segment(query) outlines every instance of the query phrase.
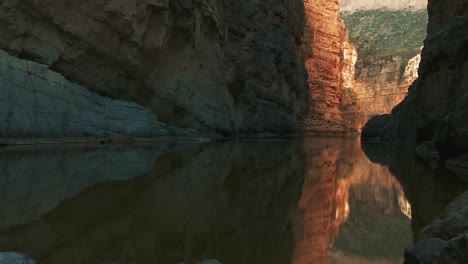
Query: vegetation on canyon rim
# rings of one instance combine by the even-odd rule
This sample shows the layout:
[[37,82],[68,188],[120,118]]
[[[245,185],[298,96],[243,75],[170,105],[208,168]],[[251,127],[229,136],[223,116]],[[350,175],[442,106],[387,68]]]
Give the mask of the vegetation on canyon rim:
[[427,10],[421,10],[416,11],[408,10],[400,10],[396,11],[384,10],[364,10],[366,11],[347,12],[343,12],[341,16],[350,32],[350,40],[356,47],[360,56],[377,55],[387,55],[400,54],[405,58],[409,58],[419,53],[419,50],[426,36],[426,27],[428,19]]

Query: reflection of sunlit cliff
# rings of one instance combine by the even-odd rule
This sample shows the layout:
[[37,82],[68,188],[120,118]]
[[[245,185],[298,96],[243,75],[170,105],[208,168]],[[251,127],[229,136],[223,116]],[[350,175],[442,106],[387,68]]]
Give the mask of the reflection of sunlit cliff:
[[339,146],[329,147],[327,140],[318,142],[313,142],[310,144],[306,144],[306,152],[309,158],[308,170],[305,176],[302,196],[299,202],[298,212],[294,219],[295,233],[295,246],[292,263],[297,264],[322,263],[326,262],[328,249],[333,243],[334,237],[338,235],[339,225],[349,216],[348,195],[348,191],[349,187],[348,182],[337,177],[341,153]]
[[[370,209],[386,215],[394,214],[400,211],[411,219],[411,209],[409,204],[404,195],[403,190],[399,182],[391,173],[387,167],[373,163],[363,155],[364,154],[357,150],[353,153],[359,153],[353,165],[352,171],[348,177],[350,183],[353,199],[349,202],[363,204]],[[357,143],[355,148],[361,148]]]
[[[316,264],[339,261],[335,263],[341,263],[334,254],[334,259],[330,259],[329,251],[335,240],[340,234],[340,225],[346,222],[353,213],[353,208],[359,207],[360,210],[376,212],[376,214],[393,219],[393,215],[398,214],[403,217],[400,211],[405,215],[410,216],[410,207],[404,196],[402,189],[399,183],[392,175],[386,167],[373,163],[366,158],[360,149],[359,142],[332,139],[320,141],[313,141],[305,144],[305,151],[309,159],[308,170],[305,176],[302,194],[294,221],[295,233],[295,245],[292,264]],[[363,257],[355,256],[354,258],[358,260]]]

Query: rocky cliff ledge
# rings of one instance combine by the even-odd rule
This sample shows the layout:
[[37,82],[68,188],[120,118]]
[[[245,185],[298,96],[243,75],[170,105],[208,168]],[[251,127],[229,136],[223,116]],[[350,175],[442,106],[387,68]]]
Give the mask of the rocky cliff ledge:
[[[15,0],[0,2],[0,49],[6,52],[11,60],[18,59],[18,64],[44,65],[41,74],[60,76],[72,94],[82,89],[90,92],[83,106],[95,102],[118,102],[135,106],[145,114],[130,118],[135,120],[158,119],[158,126],[164,124],[193,128],[210,133],[215,132],[231,136],[240,136],[258,133],[286,133],[306,131],[341,133],[352,125],[343,106],[341,70],[345,64],[343,50],[347,35],[339,16],[339,1],[302,1],[298,0],[246,1],[219,0],[185,1],[168,0],[164,1],[141,0],[130,2],[115,0],[82,1],[36,0],[30,1]],[[7,123],[9,133],[3,135],[7,138],[14,132],[11,127],[28,125],[27,136],[22,128],[17,130],[25,137],[40,135],[50,138],[67,136],[63,130],[68,124],[58,124],[53,127],[62,130],[59,134],[46,129],[41,120],[51,118],[32,104],[27,110],[28,121],[19,125],[11,118]],[[11,80],[2,84],[0,96],[11,115],[18,115],[19,99],[12,100],[6,95],[17,96],[8,92],[17,86],[27,91],[25,100],[35,100],[31,92],[46,93],[50,85],[33,83],[28,87],[27,81]],[[2,72],[2,79],[16,73],[12,67],[5,67]],[[83,134],[87,137],[94,137],[96,133],[83,132],[83,127],[69,133]],[[109,128],[105,127],[97,132],[98,136],[107,137]],[[65,123],[70,121],[65,114],[68,110],[59,110]],[[99,118],[108,121],[109,117],[98,113]],[[77,111],[84,112],[86,108],[77,107]],[[47,75],[38,77],[48,81]],[[50,96],[60,98],[59,93]]]
[[[419,78],[411,87],[408,97],[394,109],[392,115],[384,118],[387,126],[376,134],[382,139],[387,139],[391,141],[409,142],[416,145],[426,142],[419,149],[418,153],[425,157],[425,152],[437,160],[445,160],[468,151],[468,124],[466,120],[468,115],[467,106],[468,90],[468,4],[464,1],[449,2],[445,1],[429,1],[428,11],[429,15],[428,34],[422,54],[422,59],[419,71]],[[375,120],[371,120],[363,132],[363,138],[368,138],[374,132],[372,127]]]
[[349,95],[343,92],[346,87],[350,85],[349,76],[354,74],[354,61],[352,57],[356,49],[348,42],[348,32],[339,14],[339,0],[330,0],[310,1],[304,1],[306,13],[306,23],[302,48],[302,54],[304,54],[305,64],[308,74],[308,85],[310,97],[310,103],[303,118],[303,127],[308,133],[329,134],[339,134],[346,133],[348,129],[360,127],[364,123],[364,119],[359,109],[350,103]]
[[[409,87],[417,77],[421,48],[426,33],[427,21],[427,10],[410,10],[405,9],[386,10],[382,9],[372,10],[354,10],[340,13],[350,31],[351,42],[356,45],[358,52],[356,67],[355,82],[350,88],[356,95],[353,99],[368,118],[381,114],[390,113],[392,109],[406,97]],[[352,3],[356,9],[360,3]]]

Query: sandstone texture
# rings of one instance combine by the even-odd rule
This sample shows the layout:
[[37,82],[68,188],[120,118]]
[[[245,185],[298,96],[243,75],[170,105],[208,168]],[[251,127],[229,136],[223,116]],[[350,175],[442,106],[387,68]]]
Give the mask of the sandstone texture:
[[[387,55],[389,56],[375,57],[370,56],[364,59],[360,60],[356,68],[358,72],[356,76],[356,80],[353,88],[356,94],[356,101],[361,107],[364,113],[368,118],[380,114],[391,113],[391,110],[405,98],[408,92],[409,87],[417,77],[417,72],[421,55],[416,55],[408,61],[397,55]],[[402,68],[405,68],[404,72],[402,74]]]
[[427,15],[426,10],[408,10],[404,8],[398,10],[362,10],[354,12],[342,12],[341,15],[350,31],[350,41],[356,45],[358,56],[355,68],[355,79],[353,85],[349,88],[354,94],[353,101],[362,111],[368,119],[376,115],[390,113],[392,109],[406,97],[409,87],[418,76],[421,48],[426,33]]
[[302,45],[302,51],[308,76],[307,80],[309,91],[310,102],[303,118],[303,126],[305,131],[312,133],[325,134],[329,133],[338,134],[346,132],[348,128],[360,127],[365,122],[358,109],[352,105],[347,103],[349,96],[342,91],[349,85],[349,76],[354,74],[354,58],[355,50],[348,40],[348,32],[339,14],[339,1],[335,0],[329,1],[325,0],[311,1],[304,1],[306,16],[306,23]]
[[115,0],[85,1],[16,1],[2,1],[0,8],[0,48],[14,56],[44,64],[67,79],[101,95],[134,102],[151,110],[163,122],[175,125],[236,134],[243,132],[287,132],[299,130],[299,117],[305,107],[307,99],[306,73],[301,57],[296,49],[302,38],[304,11],[302,1],[297,0],[268,2],[219,0],[187,1],[176,1],[142,0],[130,2]]
[[[129,3],[118,0],[83,1],[79,2],[54,0],[40,1],[13,0],[0,2],[0,49],[12,56],[27,61],[40,63],[48,68],[47,74],[60,75],[67,81],[104,97],[135,103],[147,113],[133,120],[147,119],[148,109],[163,123],[173,126],[194,128],[204,132],[235,136],[263,133],[288,133],[304,131],[331,133],[343,133],[354,124],[359,111],[354,109],[348,118],[348,108],[344,109],[342,93],[345,43],[347,34],[339,17],[339,1],[304,2],[299,0],[249,1],[215,0],[188,1],[166,0],[140,0]],[[148,125],[141,134],[160,133]],[[17,107],[14,99],[6,107]],[[103,127],[104,135],[114,128]],[[13,87],[1,86],[1,90],[9,90]],[[77,108],[82,113],[88,109]],[[39,130],[29,135],[41,134]],[[40,115],[38,119],[50,117]],[[108,116],[101,117],[108,122]]]

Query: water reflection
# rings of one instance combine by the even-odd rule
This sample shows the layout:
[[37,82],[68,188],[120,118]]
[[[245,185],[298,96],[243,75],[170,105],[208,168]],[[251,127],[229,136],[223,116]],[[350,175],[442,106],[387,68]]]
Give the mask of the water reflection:
[[463,192],[468,189],[468,183],[463,182],[451,172],[446,169],[442,166],[434,170],[427,164],[416,156],[414,150],[414,146],[398,145],[393,145],[377,143],[366,143],[361,146],[367,156],[374,162],[384,165],[396,177],[403,187],[405,195],[411,205],[411,213],[412,219],[411,224],[414,240],[418,238],[419,231],[433,220],[444,210],[447,205]]
[[404,247],[411,243],[409,208],[401,186],[385,166],[370,162],[362,151],[358,141],[326,138],[315,138],[302,141],[233,142],[160,146],[118,147],[120,146],[22,149],[0,149],[0,207],[0,251],[19,251],[31,256],[40,263],[194,263],[206,259],[218,259],[223,263],[314,264],[331,263],[400,263]]
[[[296,221],[295,244],[293,264],[330,263],[402,263],[402,249],[411,243],[410,221],[407,215],[408,207],[401,208],[398,200],[405,200],[402,188],[399,183],[391,174],[386,167],[370,162],[360,150],[359,142],[343,140],[338,145],[331,145],[326,140],[319,148],[308,148],[308,170],[305,176],[302,196],[299,201],[298,214]],[[312,142],[305,145],[317,144]]]

